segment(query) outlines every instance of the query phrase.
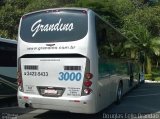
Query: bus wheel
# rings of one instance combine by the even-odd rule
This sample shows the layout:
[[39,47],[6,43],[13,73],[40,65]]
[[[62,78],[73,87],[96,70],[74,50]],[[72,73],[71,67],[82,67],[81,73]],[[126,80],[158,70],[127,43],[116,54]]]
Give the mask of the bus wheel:
[[120,82],[117,90],[117,95],[116,104],[120,104],[123,94],[122,95],[123,91],[123,87],[122,82]]

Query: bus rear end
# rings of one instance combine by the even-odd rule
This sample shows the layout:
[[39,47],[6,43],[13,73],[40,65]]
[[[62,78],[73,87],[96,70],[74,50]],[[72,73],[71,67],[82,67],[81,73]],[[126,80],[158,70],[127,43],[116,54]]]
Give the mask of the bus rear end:
[[86,9],[82,10],[64,9],[50,9],[36,12],[25,15],[21,18],[19,31],[18,42],[18,101],[19,107],[26,108],[24,107],[40,108],[56,110],[67,111],[79,113],[95,113],[95,100],[93,100],[94,93],[92,93],[93,83],[93,73],[90,69],[90,61],[87,56],[88,29],[88,13]]

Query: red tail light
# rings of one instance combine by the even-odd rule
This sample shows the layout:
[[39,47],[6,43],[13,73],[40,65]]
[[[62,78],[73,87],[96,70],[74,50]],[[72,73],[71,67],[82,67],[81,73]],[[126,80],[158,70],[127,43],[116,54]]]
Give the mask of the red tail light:
[[91,73],[90,72],[90,60],[87,58],[85,71],[83,84],[82,89],[82,93],[81,94],[82,96],[86,96],[90,94],[91,94],[92,90],[91,88],[93,87],[91,87],[93,83],[91,82],[94,80],[89,80],[93,78],[93,74]]
[[91,73],[86,73],[85,76],[86,79],[92,79],[93,78],[93,74]]
[[92,84],[93,83],[89,80],[88,80],[84,82],[84,84],[86,87],[90,87]]
[[18,79],[17,82],[19,87],[20,86],[22,85],[22,79]]

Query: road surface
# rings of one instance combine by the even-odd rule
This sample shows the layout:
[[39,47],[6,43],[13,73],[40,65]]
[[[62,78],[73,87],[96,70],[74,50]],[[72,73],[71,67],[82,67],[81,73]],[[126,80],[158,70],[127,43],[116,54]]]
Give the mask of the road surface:
[[124,96],[122,101],[120,105],[117,105],[113,104],[107,108],[103,110],[97,114],[92,115],[80,114],[76,114],[67,112],[51,111],[39,109],[35,110],[27,109],[22,109],[15,107],[2,108],[0,109],[1,117],[3,119],[11,119],[9,118],[4,118],[7,117],[14,117],[14,119],[160,119],[160,83],[146,83],[144,84],[143,84],[137,88],[134,89],[128,93]]

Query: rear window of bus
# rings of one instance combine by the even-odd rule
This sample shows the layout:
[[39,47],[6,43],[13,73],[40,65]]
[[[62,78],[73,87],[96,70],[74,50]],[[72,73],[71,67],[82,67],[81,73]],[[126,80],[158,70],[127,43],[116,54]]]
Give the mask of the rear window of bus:
[[21,39],[27,42],[36,43],[55,42],[63,42],[79,40],[85,37],[87,33],[88,29],[88,21],[87,12],[82,11],[78,10],[62,10],[58,11],[54,10],[50,10],[46,11],[43,11],[35,13],[30,14],[22,17],[22,20],[20,30],[20,35]]

